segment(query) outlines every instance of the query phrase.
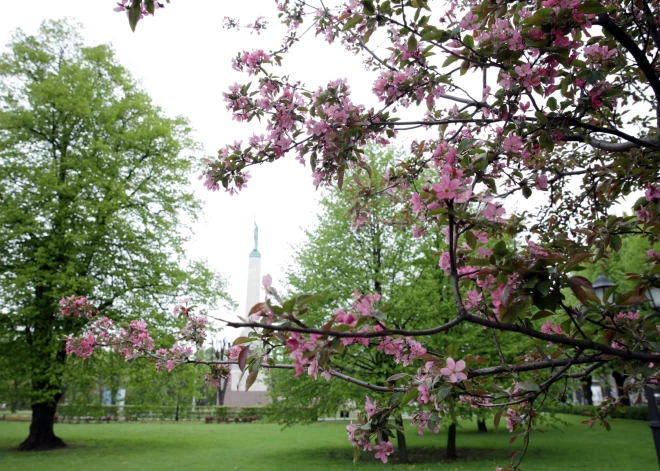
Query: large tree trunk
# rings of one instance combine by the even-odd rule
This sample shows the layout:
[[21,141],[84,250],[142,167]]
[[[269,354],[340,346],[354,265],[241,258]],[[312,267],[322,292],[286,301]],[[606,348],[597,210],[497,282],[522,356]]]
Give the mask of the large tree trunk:
[[487,431],[486,420],[484,419],[477,419],[477,422],[478,432],[486,433]]
[[446,455],[447,459],[456,459],[458,458],[456,450],[456,424],[452,423],[448,429],[447,444]]
[[52,323],[54,319],[54,314],[48,314],[48,304],[36,305],[41,307],[40,312],[45,313],[34,323],[34,328],[28,335],[28,343],[30,347],[30,362],[32,385],[32,418],[28,437],[19,445],[18,450],[37,451],[66,447],[65,443],[54,434],[54,420],[57,404],[62,396],[61,380],[66,356],[64,343],[53,334]]
[[32,404],[32,420],[29,431],[28,437],[19,445],[18,449],[25,451],[38,451],[47,450],[65,447],[65,443],[58,437],[54,433],[54,417],[56,409],[56,405],[38,404]]
[[[402,463],[408,463],[409,460],[405,436],[405,434],[397,429],[397,445],[399,457],[399,461]],[[401,416],[395,416],[395,423],[403,428],[403,421]]]
[[591,376],[587,376],[581,380],[582,386],[582,390],[584,401],[586,405],[593,405],[593,393],[591,389],[592,380]]

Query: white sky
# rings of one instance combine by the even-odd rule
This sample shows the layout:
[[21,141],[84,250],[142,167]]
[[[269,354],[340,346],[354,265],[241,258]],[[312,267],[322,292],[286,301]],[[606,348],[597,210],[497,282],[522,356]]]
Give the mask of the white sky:
[[[274,0],[239,2],[211,0],[193,2],[177,0],[156,13],[156,17],[140,20],[135,33],[131,32],[124,14],[112,12],[115,2],[108,0],[32,0],[28,3],[4,0],[0,17],[0,44],[6,45],[13,30],[20,28],[28,34],[34,34],[44,19],[73,18],[84,26],[83,34],[89,44],[112,43],[119,61],[140,81],[153,99],[169,116],[180,115],[188,117],[207,155],[214,156],[225,144],[249,137],[254,132],[262,132],[263,126],[233,122],[221,96],[233,82],[244,83],[249,77],[231,69],[231,58],[241,51],[261,48],[268,51],[280,44],[283,30],[277,23]],[[193,226],[194,236],[187,248],[190,258],[205,259],[228,279],[230,295],[240,304],[237,314],[245,311],[248,256],[253,246],[253,217],[257,220],[260,231],[259,249],[262,255],[262,274],[271,273],[276,284],[281,283],[284,269],[290,259],[291,245],[302,241],[302,228],[311,226],[315,219],[318,194],[313,187],[309,169],[289,157],[275,163],[251,170],[252,177],[246,190],[233,196],[220,192],[210,193],[195,179],[193,187],[206,206],[199,222]],[[331,47],[318,39],[299,44],[285,60],[281,73],[287,73],[314,88],[335,78],[348,78],[352,84],[360,83],[348,76],[365,72],[360,60],[348,54],[340,47]],[[270,28],[259,36],[245,31],[227,31],[221,27],[223,16],[238,17],[245,26],[261,14],[269,20]],[[354,93],[363,98],[369,94],[371,81],[362,81],[362,87]]]
[[[253,0],[249,2],[173,0],[165,9],[156,12],[156,17],[143,20],[138,24],[136,33],[132,33],[124,14],[112,12],[115,2],[111,0],[32,0],[28,2],[1,0],[0,43],[5,46],[13,29],[20,28],[29,34],[35,34],[42,20],[72,17],[84,26],[83,33],[89,44],[112,43],[119,61],[140,81],[153,99],[169,116],[180,115],[187,116],[196,132],[194,137],[204,145],[206,155],[214,156],[224,144],[247,138],[254,132],[263,133],[264,125],[236,123],[225,108],[222,95],[233,82],[246,83],[248,76],[231,69],[231,58],[241,51],[259,48],[269,51],[279,45],[284,30],[277,23],[274,0]],[[276,286],[282,283],[284,269],[290,261],[292,244],[298,244],[303,238],[302,228],[311,226],[315,219],[318,194],[313,187],[309,169],[301,166],[291,155],[275,163],[252,169],[248,188],[238,195],[232,196],[222,192],[210,193],[196,179],[192,186],[206,206],[199,222],[193,226],[194,237],[187,247],[190,258],[205,259],[229,280],[229,294],[240,304],[237,313],[245,312],[245,304],[248,256],[253,246],[253,217],[257,220],[260,230],[259,249],[262,255],[262,274],[271,273]],[[286,74],[314,89],[336,78],[347,78],[353,91],[354,101],[369,106],[376,105],[371,90],[375,75],[366,73],[360,59],[349,54],[339,45],[330,46],[311,32],[285,58],[282,69],[274,71],[280,75]],[[242,26],[251,23],[258,15],[269,19],[270,27],[259,36],[245,31],[227,31],[221,27],[224,16],[240,18]],[[475,92],[479,96],[482,85],[466,78]],[[527,209],[529,202],[518,200],[518,210]],[[376,48],[380,46],[373,38],[369,45]],[[216,313],[226,318],[233,317],[225,313]],[[408,110],[403,116],[410,116],[414,111]]]

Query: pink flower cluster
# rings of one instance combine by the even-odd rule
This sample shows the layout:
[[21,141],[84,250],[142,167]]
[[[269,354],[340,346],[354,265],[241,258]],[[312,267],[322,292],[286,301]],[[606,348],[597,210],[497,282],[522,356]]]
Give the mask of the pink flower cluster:
[[181,364],[185,364],[192,355],[192,348],[184,345],[176,344],[169,349],[158,349],[155,353],[157,357],[155,369],[160,372],[165,367],[169,373],[175,367]]
[[370,435],[370,431],[364,430],[357,424],[353,424],[352,421],[346,428],[348,439],[355,447],[364,451],[372,451],[373,447],[371,441]]
[[97,338],[91,330],[88,330],[85,334],[78,338],[74,338],[73,336],[67,336],[65,350],[68,355],[74,354],[77,355],[83,359],[87,359],[92,355],[97,344]]
[[88,301],[87,297],[81,297],[73,295],[71,296],[62,298],[59,302],[60,308],[60,314],[65,317],[83,317],[91,320],[94,317],[99,314],[94,305]]
[[415,359],[419,358],[426,354],[426,350],[421,343],[415,340],[411,337],[402,337],[394,338],[387,336],[382,339],[377,349],[384,352],[385,354],[395,356],[395,363],[402,363],[404,367],[411,365]]
[[219,364],[212,364],[214,365],[209,365],[210,371],[204,373],[204,379],[206,383],[215,388],[221,388],[221,381],[224,379],[229,379],[231,374],[229,367],[225,365]]
[[173,310],[173,314],[184,317],[188,317],[195,307],[191,305],[189,297],[184,297],[179,300],[179,303],[174,306]]
[[146,322],[142,320],[132,320],[126,328],[120,330],[117,344],[113,345],[115,349],[119,348],[120,354],[125,357],[127,361],[137,358],[154,349],[154,342],[147,328]]
[[[413,415],[412,419],[411,426],[418,426],[418,435],[424,435],[424,429],[431,431],[429,424],[430,412],[425,410],[421,410]],[[439,422],[432,431],[435,434],[439,433],[440,427]]]
[[206,317],[196,316],[191,316],[187,325],[181,330],[180,339],[192,342],[199,346],[203,344],[206,338],[206,331],[205,329],[208,324],[208,320]]
[[236,57],[232,59],[232,67],[234,70],[241,71],[247,69],[249,75],[255,75],[263,63],[271,62],[271,57],[262,50],[255,50],[257,51],[239,53]]
[[616,320],[617,319],[637,320],[641,318],[640,317],[639,313],[631,311],[626,313],[624,312],[620,312],[620,313],[616,315]]
[[546,334],[550,334],[554,333],[558,335],[565,335],[565,334],[558,323],[553,324],[549,321],[542,325],[541,331]]

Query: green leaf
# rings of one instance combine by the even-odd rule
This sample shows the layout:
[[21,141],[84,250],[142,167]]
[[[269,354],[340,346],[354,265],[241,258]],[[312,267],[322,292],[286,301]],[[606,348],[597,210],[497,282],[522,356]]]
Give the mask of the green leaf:
[[155,9],[154,0],[146,0],[144,1],[146,9],[149,13],[153,15],[155,13]]
[[416,388],[412,387],[405,393],[401,401],[401,405],[405,406],[418,396],[418,392]]
[[440,401],[444,400],[452,391],[453,390],[453,386],[448,384],[445,384],[438,389],[437,396],[437,400]]
[[555,314],[554,312],[546,310],[541,310],[534,314],[531,319],[534,320],[542,319],[548,317],[549,317]]
[[529,391],[540,392],[540,388],[538,384],[534,382],[530,381],[522,381],[517,384],[518,388],[523,390],[525,391]]
[[418,43],[414,33],[410,33],[407,44],[408,49],[411,53],[417,51],[418,45]]
[[132,5],[128,10],[129,25],[130,25],[132,31],[135,32],[136,26],[139,21],[142,14],[141,8],[138,3],[138,6]]
[[442,68],[446,67],[453,63],[457,61],[460,57],[455,55],[449,55],[442,65]]
[[506,256],[509,252],[505,242],[501,239],[493,248],[493,254],[500,258]]
[[595,0],[589,0],[584,2],[580,5],[579,9],[586,14],[597,14],[604,13],[609,11],[609,7],[603,6],[599,1]]
[[351,29],[363,21],[363,16],[359,14],[356,14],[347,20],[342,30],[342,31],[346,31]]
[[470,248],[475,249],[477,246],[477,241],[476,237],[472,231],[469,231],[465,233],[465,237],[466,241]]
[[556,111],[557,109],[557,102],[555,98],[556,97],[551,97],[547,100],[547,104],[549,108],[553,111]]
[[460,143],[457,148],[457,151],[459,154],[465,152],[471,145],[477,141],[476,139],[463,139]]
[[504,314],[500,313],[500,318],[501,322],[506,323],[511,323],[515,322],[519,318],[524,318],[527,311],[531,305],[532,299],[528,296],[521,300],[514,303],[509,306]]
[[372,0],[362,0],[363,9],[366,14],[369,15],[374,15],[375,13],[375,8]]

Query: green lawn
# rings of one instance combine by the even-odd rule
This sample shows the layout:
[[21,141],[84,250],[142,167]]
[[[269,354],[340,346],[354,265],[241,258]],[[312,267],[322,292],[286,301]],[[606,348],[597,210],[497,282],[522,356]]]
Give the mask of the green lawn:
[[[505,464],[509,453],[517,448],[508,446],[507,430],[478,434],[469,421],[459,430],[458,445],[463,456],[482,456],[476,460],[448,462],[438,461],[405,465],[393,463],[383,465],[365,453],[355,467],[351,463],[352,452],[344,431],[345,422],[323,422],[281,430],[276,424],[206,424],[194,422],[166,423],[63,424],[56,426],[56,433],[70,445],[67,449],[38,453],[21,453],[11,450],[27,435],[28,423],[0,422],[0,471],[29,470],[95,471],[112,470],[170,470],[174,471],[217,470],[314,470],[343,469],[376,470],[391,469],[423,471],[429,470],[494,471],[496,463]],[[658,469],[649,426],[642,421],[617,420],[609,433],[600,428],[589,429],[579,424],[580,416],[561,416],[569,424],[558,429],[546,426],[545,433],[535,434],[523,467],[525,471],[562,470],[642,471]],[[423,449],[415,455],[420,456],[444,445],[445,434],[419,436],[414,429],[409,429],[407,436],[411,448]],[[479,451],[488,448],[495,449],[490,452]]]

